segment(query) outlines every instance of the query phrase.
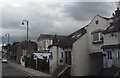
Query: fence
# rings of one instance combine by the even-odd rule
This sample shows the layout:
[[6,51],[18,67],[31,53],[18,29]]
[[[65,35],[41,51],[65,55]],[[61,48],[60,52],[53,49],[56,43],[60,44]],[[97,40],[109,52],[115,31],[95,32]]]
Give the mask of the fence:
[[25,57],[25,67],[27,67],[38,70],[44,72],[49,72],[49,60],[47,63],[46,59],[38,59],[38,57],[35,61],[32,55],[31,57]]

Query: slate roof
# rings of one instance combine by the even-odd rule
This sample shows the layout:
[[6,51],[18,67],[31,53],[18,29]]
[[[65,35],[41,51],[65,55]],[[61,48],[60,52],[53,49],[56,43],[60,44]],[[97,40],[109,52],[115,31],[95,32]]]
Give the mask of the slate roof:
[[[20,42],[15,45],[16,46],[23,46],[21,45],[27,46],[27,40]],[[28,41],[28,45],[32,45],[31,44],[35,46],[37,46],[36,42],[30,41]]]
[[[47,38],[48,39],[54,39],[55,35],[47,34],[40,34],[40,35],[38,39],[38,40],[41,39]],[[60,39],[64,38],[66,36],[64,35],[57,35],[57,38]]]
[[112,32],[116,32],[120,31],[120,19],[116,20],[110,24],[110,26],[103,32],[104,34]]
[[113,22],[111,22],[110,26],[102,33],[104,34],[113,32],[117,32],[120,31],[120,11],[118,7],[116,11],[115,10],[115,15],[113,12],[113,16],[112,19],[113,17]]
[[98,15],[96,15],[104,19],[109,20],[114,18],[112,17],[109,18]]
[[53,44],[54,45],[50,45],[49,48],[52,46],[59,46],[63,48],[72,48],[72,44],[86,33],[86,31],[85,27],[84,27],[80,29],[67,36]]
[[86,33],[86,31],[85,27],[84,27],[80,29],[67,36],[67,37],[62,40],[61,41],[60,46],[65,47],[72,47],[72,44],[78,39]]

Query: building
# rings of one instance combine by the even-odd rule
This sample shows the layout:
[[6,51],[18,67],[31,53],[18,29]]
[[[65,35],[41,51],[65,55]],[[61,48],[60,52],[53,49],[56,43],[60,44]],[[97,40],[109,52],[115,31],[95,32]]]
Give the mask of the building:
[[[76,31],[62,39],[50,46],[49,46],[51,54],[52,54],[52,58],[50,60],[50,73],[54,74],[55,75],[59,76],[65,74],[63,75],[67,76],[65,75],[70,76],[71,64],[72,63],[71,59],[71,55],[72,47],[73,43],[83,35],[86,33],[85,27],[82,28]],[[78,37],[75,37],[76,36]]]
[[103,32],[104,34],[104,44],[101,48],[103,49],[105,57],[104,55],[104,68],[109,68],[113,67],[120,68],[120,40],[119,42],[120,38],[120,11],[118,7],[116,11],[115,10],[115,15],[113,12],[113,22],[111,22],[110,26]]
[[24,55],[28,56],[32,54],[33,52],[37,51],[37,44],[35,42],[31,41],[25,41],[27,40],[21,42],[17,44],[16,45],[17,49],[16,62],[20,63],[20,60],[21,56],[26,56]]
[[73,43],[72,52],[72,58],[71,73],[72,76],[81,76],[96,75],[101,69],[102,67],[103,69],[103,49],[102,51],[101,46],[103,45],[104,39],[103,41],[103,36],[102,32],[107,29],[110,24],[111,19],[110,18],[106,18],[99,15],[96,15],[89,24],[85,27],[86,33],[75,42]]
[[16,60],[17,50],[17,46],[16,45],[20,42],[14,42],[11,47],[10,59],[12,60]]
[[[73,76],[83,76],[94,75],[98,73],[103,67],[103,51],[101,48],[101,46],[103,46],[104,39],[103,41],[103,36],[102,32],[107,29],[110,24],[110,22],[113,20],[110,18],[106,18],[99,15],[96,15],[88,25],[74,32],[63,39],[54,44],[50,46],[49,47],[52,54],[52,59],[50,61],[50,72],[53,73],[55,72],[56,75],[56,72],[58,76],[65,72],[67,71],[65,70],[69,70],[71,74]],[[59,68],[62,71],[57,72]],[[61,60],[62,58],[62,62]]]
[[[43,51],[41,52],[45,51],[43,52],[48,52],[49,48],[48,50],[48,46],[53,44],[54,42],[54,40],[53,40],[56,35],[44,34],[40,34],[40,37],[39,35],[37,46],[38,44],[38,51]],[[57,34],[57,38],[60,39],[64,38],[66,36],[58,35]]]

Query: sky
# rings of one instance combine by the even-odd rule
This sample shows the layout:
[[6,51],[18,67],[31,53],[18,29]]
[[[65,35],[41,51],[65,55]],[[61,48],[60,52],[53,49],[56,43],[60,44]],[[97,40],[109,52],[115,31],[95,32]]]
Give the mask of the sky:
[[29,31],[29,39],[35,41],[37,41],[37,39],[40,35],[41,33],[44,34],[51,34],[64,35],[68,35],[74,32],[82,27],[86,26],[94,17],[96,15],[100,15],[108,18],[112,16],[112,14],[115,10],[117,5],[113,2],[91,2],[73,1],[62,1],[58,2],[54,0],[54,1],[51,2],[47,1],[41,1],[37,0],[37,2],[33,1],[26,1],[28,0],[20,1],[16,1],[14,0],[7,2],[7,0],[3,1],[0,2],[3,4],[0,4],[0,17],[2,17],[0,20],[1,21],[0,26],[1,24],[0,31],[4,37],[4,42],[7,43],[7,36],[4,36],[8,33],[10,34],[10,42],[12,43],[16,41],[22,41],[26,39],[26,27],[27,23],[25,22],[24,21],[25,25],[22,25],[22,21],[25,20],[29,21],[28,25]]

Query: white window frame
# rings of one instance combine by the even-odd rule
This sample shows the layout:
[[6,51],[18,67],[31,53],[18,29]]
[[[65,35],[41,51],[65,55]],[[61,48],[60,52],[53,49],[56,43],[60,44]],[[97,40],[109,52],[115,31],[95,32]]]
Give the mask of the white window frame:
[[101,38],[103,37],[101,32],[96,32],[94,33],[98,34],[98,40],[94,40],[94,34],[93,36],[94,32],[92,35],[92,42],[101,42],[102,41]]

